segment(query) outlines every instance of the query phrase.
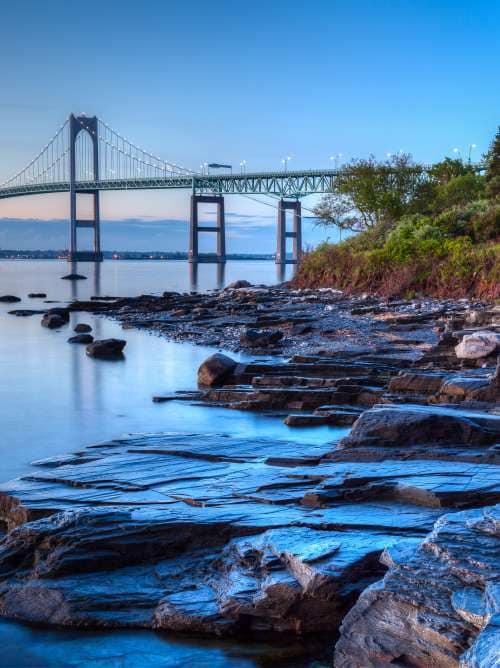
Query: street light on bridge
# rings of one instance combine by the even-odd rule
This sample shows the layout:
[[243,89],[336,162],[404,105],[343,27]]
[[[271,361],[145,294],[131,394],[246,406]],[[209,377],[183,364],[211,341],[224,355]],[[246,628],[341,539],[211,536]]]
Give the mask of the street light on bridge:
[[338,154],[330,156],[330,161],[334,162],[334,168],[337,169],[338,167],[339,160],[341,159],[343,154],[342,153],[338,153]]
[[244,174],[246,171],[246,160],[242,160],[240,163],[240,169],[242,174]]
[[281,161],[284,166],[284,169],[286,173],[288,170],[288,162],[292,159],[291,156],[289,156],[287,157],[282,159]]

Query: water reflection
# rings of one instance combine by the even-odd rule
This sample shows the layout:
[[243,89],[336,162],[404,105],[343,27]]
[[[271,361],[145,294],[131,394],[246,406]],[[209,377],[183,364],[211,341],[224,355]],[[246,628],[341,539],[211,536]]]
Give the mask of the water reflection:
[[[185,402],[152,403],[151,395],[196,388],[196,368],[216,349],[169,342],[139,330],[124,330],[114,321],[84,313],[72,313],[70,325],[52,332],[40,326],[40,316],[17,318],[6,313],[12,306],[0,303],[0,422],[2,429],[0,443],[0,481],[28,472],[30,461],[73,451],[89,444],[117,437],[125,433],[166,431],[234,434],[249,437],[290,438],[297,442],[329,441],[340,437],[346,430],[326,427],[304,428],[297,432],[276,420],[257,414],[191,405]],[[1,665],[9,668],[85,666],[132,668],[136,666],[239,668],[262,665],[262,655],[274,666],[277,662],[269,657],[269,649],[256,642],[245,643],[175,639],[144,631],[103,632],[65,631],[24,626],[3,620],[0,624]],[[84,274],[88,280],[71,281],[59,280],[69,271],[66,263],[54,261],[1,261],[0,266],[0,294],[14,294],[24,299],[19,307],[40,309],[48,306],[41,300],[26,299],[26,294],[35,291],[46,292],[49,300],[89,299],[93,295],[127,296],[165,291],[208,290],[241,279],[256,283],[276,283],[276,265],[272,262],[229,262],[225,265],[190,265],[184,262],[134,262],[74,263],[70,272]],[[84,346],[67,344],[67,339],[78,322],[90,323],[95,338],[126,337],[125,359],[121,362],[109,363],[87,357]],[[292,265],[281,266],[278,281],[292,274]],[[280,665],[299,666],[301,661],[293,659]]]

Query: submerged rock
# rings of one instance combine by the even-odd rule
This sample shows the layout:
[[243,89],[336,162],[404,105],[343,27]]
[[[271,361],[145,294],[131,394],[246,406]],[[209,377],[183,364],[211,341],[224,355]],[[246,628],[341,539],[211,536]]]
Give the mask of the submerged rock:
[[76,273],[71,273],[62,277],[60,277],[64,280],[68,280],[72,281],[79,280],[86,280],[87,278],[86,276]]
[[68,343],[83,344],[88,344],[93,343],[94,339],[92,335],[83,333],[84,334],[78,334],[68,339]]
[[222,383],[231,373],[237,367],[237,362],[231,358],[221,353],[215,353],[204,361],[199,367],[197,376],[199,385],[212,386]]
[[45,299],[47,298],[47,294],[46,293],[38,292],[28,293],[28,298],[40,298]]
[[83,323],[79,323],[74,327],[74,331],[77,333],[88,333],[92,331],[92,327],[90,325]]
[[46,312],[44,310],[24,309],[16,309],[8,312],[11,316],[12,315],[19,317],[28,317],[34,315],[38,315],[43,314]]
[[3,303],[14,303],[22,301],[19,297],[11,295],[2,295],[4,296],[0,296],[0,302]]
[[110,339],[96,340],[88,345],[86,349],[87,356],[106,359],[119,359],[123,357],[123,350],[126,346],[126,342],[127,341],[113,338]]

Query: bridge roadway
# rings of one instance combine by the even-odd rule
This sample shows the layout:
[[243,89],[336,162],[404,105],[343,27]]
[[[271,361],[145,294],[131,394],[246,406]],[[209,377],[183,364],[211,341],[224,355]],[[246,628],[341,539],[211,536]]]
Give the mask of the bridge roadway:
[[[75,188],[80,192],[157,189],[190,189],[195,194],[256,194],[295,198],[313,194],[320,194],[330,191],[335,179],[339,175],[339,170],[310,170],[306,171],[266,172],[214,175],[205,176],[199,175],[190,175],[158,177],[79,181],[75,182]],[[10,187],[0,188],[0,199],[39,194],[70,192],[71,186],[70,181],[47,183],[35,183]]]

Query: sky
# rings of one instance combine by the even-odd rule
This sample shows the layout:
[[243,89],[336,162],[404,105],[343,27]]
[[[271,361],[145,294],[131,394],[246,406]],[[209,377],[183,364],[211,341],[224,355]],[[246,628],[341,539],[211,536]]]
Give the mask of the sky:
[[[165,158],[196,169],[205,160],[238,165],[244,158],[250,171],[279,169],[284,156],[291,156],[290,169],[330,167],[332,154],[342,153],[342,160],[404,150],[420,161],[431,162],[451,154],[456,146],[466,158],[471,143],[477,145],[471,156],[480,159],[500,122],[500,2],[496,0],[369,0],[261,1],[177,2],[110,0],[97,5],[66,0],[29,1],[3,4],[0,31],[0,182],[19,170],[39,151],[71,112],[98,115],[127,138]],[[156,243],[167,244],[158,250],[184,250],[187,246],[188,192],[144,191],[136,193],[103,193],[100,212],[105,222],[104,246],[111,251],[133,242],[138,250],[153,249]],[[42,248],[68,236],[64,226],[54,227],[54,221],[68,220],[68,196],[52,195],[0,201],[0,247]],[[274,251],[275,209],[244,198],[227,198],[229,252]],[[305,242],[315,244],[330,233],[307,224]],[[314,197],[304,200],[305,208],[313,208]]]

